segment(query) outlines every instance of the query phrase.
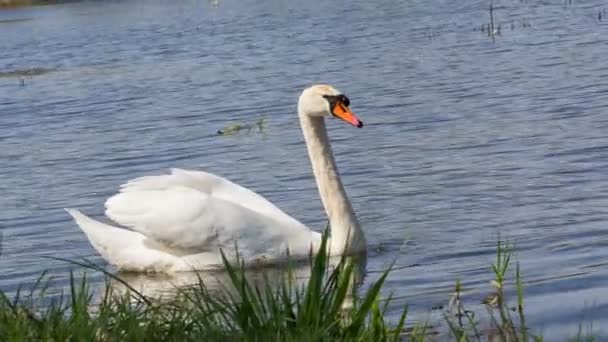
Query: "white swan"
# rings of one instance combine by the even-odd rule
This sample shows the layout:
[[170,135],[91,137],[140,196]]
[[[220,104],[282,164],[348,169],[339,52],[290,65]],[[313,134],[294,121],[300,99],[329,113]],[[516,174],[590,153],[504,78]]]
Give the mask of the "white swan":
[[[320,246],[321,234],[310,229],[285,213],[261,196],[221,177],[204,172],[173,169],[170,174],[137,178],[122,185],[119,193],[108,199],[105,204],[107,216],[125,228],[108,225],[92,219],[74,209],[66,209],[85,233],[93,246],[107,261],[121,270],[145,272],[167,272],[214,269],[222,267],[220,248],[230,257],[235,257],[235,244],[240,256],[247,266],[285,261],[288,249],[290,257],[306,257]],[[365,237],[340,180],[325,127],[324,117],[335,116],[357,127],[362,127],[362,122],[349,110],[349,99],[329,85],[315,85],[303,91],[297,104],[300,121],[321,199],[330,222],[331,235],[328,244],[332,255],[365,253],[366,247]]]

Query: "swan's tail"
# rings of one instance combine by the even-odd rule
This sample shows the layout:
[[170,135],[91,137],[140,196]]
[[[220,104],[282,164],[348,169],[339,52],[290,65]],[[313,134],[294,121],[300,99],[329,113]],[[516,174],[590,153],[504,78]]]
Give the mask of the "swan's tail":
[[169,271],[178,258],[164,250],[153,248],[154,244],[153,240],[146,244],[147,237],[141,233],[109,225],[95,220],[83,214],[79,211],[75,209],[64,209],[70,214],[77,224],[87,236],[91,244],[101,255],[106,261],[122,270],[139,271]]

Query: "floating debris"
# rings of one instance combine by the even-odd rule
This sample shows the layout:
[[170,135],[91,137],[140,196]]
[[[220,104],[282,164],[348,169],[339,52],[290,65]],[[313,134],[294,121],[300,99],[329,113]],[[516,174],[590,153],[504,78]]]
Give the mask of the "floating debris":
[[[8,19],[0,20],[0,24],[4,24],[15,23],[23,22],[33,20],[33,18],[16,18],[14,19]],[[1,3],[1,0],[0,1]]]
[[9,71],[0,71],[0,78],[5,77],[15,77],[36,76],[45,74],[51,72],[55,71],[55,69],[45,68],[31,68],[29,69],[20,69]]
[[257,127],[256,133],[261,133],[265,130],[266,126],[266,119],[264,116],[258,120],[254,123],[250,124],[245,124],[235,123],[228,125],[221,129],[217,131],[217,135],[233,135],[238,133],[242,131],[245,131],[250,134],[252,130]]

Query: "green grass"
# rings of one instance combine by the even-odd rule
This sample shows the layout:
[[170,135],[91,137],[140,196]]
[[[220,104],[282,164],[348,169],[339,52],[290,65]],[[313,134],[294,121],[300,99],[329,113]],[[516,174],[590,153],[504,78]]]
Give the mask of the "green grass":
[[[486,301],[487,326],[482,326],[479,316],[466,309],[462,299],[461,285],[457,281],[455,294],[443,315],[448,331],[420,324],[406,327],[407,307],[403,307],[399,319],[390,325],[385,316],[391,300],[381,298],[380,291],[391,269],[385,272],[360,295],[355,292],[353,284],[355,265],[352,259],[345,257],[334,267],[325,251],[325,238],[319,253],[310,261],[311,274],[305,285],[297,285],[291,272],[286,272],[279,286],[271,286],[270,280],[256,286],[246,278],[243,265],[235,265],[223,259],[230,282],[220,291],[210,291],[200,277],[196,286],[181,289],[169,299],[153,300],[132,289],[123,293],[114,293],[111,286],[106,286],[104,292],[95,298],[88,285],[86,275],[77,278],[71,273],[69,290],[66,296],[48,297],[49,285],[44,274],[28,293],[19,292],[11,298],[0,291],[0,341],[265,341],[421,341],[428,340],[481,341],[542,341],[542,337],[533,334],[526,325],[524,310],[524,293],[518,264],[515,269],[516,308],[509,308],[504,289],[507,283],[512,255],[510,248],[502,244],[498,245],[496,262],[492,265],[493,275],[493,293]],[[593,341],[592,335],[579,332],[577,340]]]
[[496,261],[491,265],[494,278],[490,283],[493,289],[492,293],[483,301],[486,306],[488,319],[491,323],[482,332],[473,312],[466,309],[462,300],[460,282],[456,282],[455,294],[448,305],[448,309],[444,316],[450,330],[451,336],[458,341],[481,341],[494,336],[500,341],[543,341],[542,336],[531,334],[526,324],[524,308],[524,297],[523,284],[518,263],[514,273],[517,305],[510,308],[505,293],[505,289],[511,264],[512,252],[511,248],[499,241],[497,247]]

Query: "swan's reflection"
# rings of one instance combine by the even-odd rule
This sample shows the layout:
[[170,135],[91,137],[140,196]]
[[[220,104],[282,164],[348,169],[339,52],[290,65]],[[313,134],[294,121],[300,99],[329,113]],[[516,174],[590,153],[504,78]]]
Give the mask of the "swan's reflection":
[[[187,272],[180,272],[172,274],[150,274],[127,272],[118,272],[115,276],[121,280],[111,279],[108,284],[114,294],[125,294],[131,288],[150,299],[167,299],[178,294],[180,289],[185,289],[192,286],[198,286],[199,280],[203,282],[209,292],[218,292],[233,288],[229,273],[220,269],[215,271]],[[244,275],[251,285],[262,288],[267,285],[277,289],[280,288],[281,282],[291,274],[293,286],[299,288],[307,284],[311,274],[311,267],[310,262],[296,262],[272,267],[263,267],[245,270]],[[367,260],[365,256],[343,258],[345,262],[352,262],[354,266],[349,293],[354,294],[362,283],[364,279]],[[329,261],[328,274],[335,269],[342,258],[333,256]],[[345,303],[347,307],[352,305],[352,298],[347,298]]]

